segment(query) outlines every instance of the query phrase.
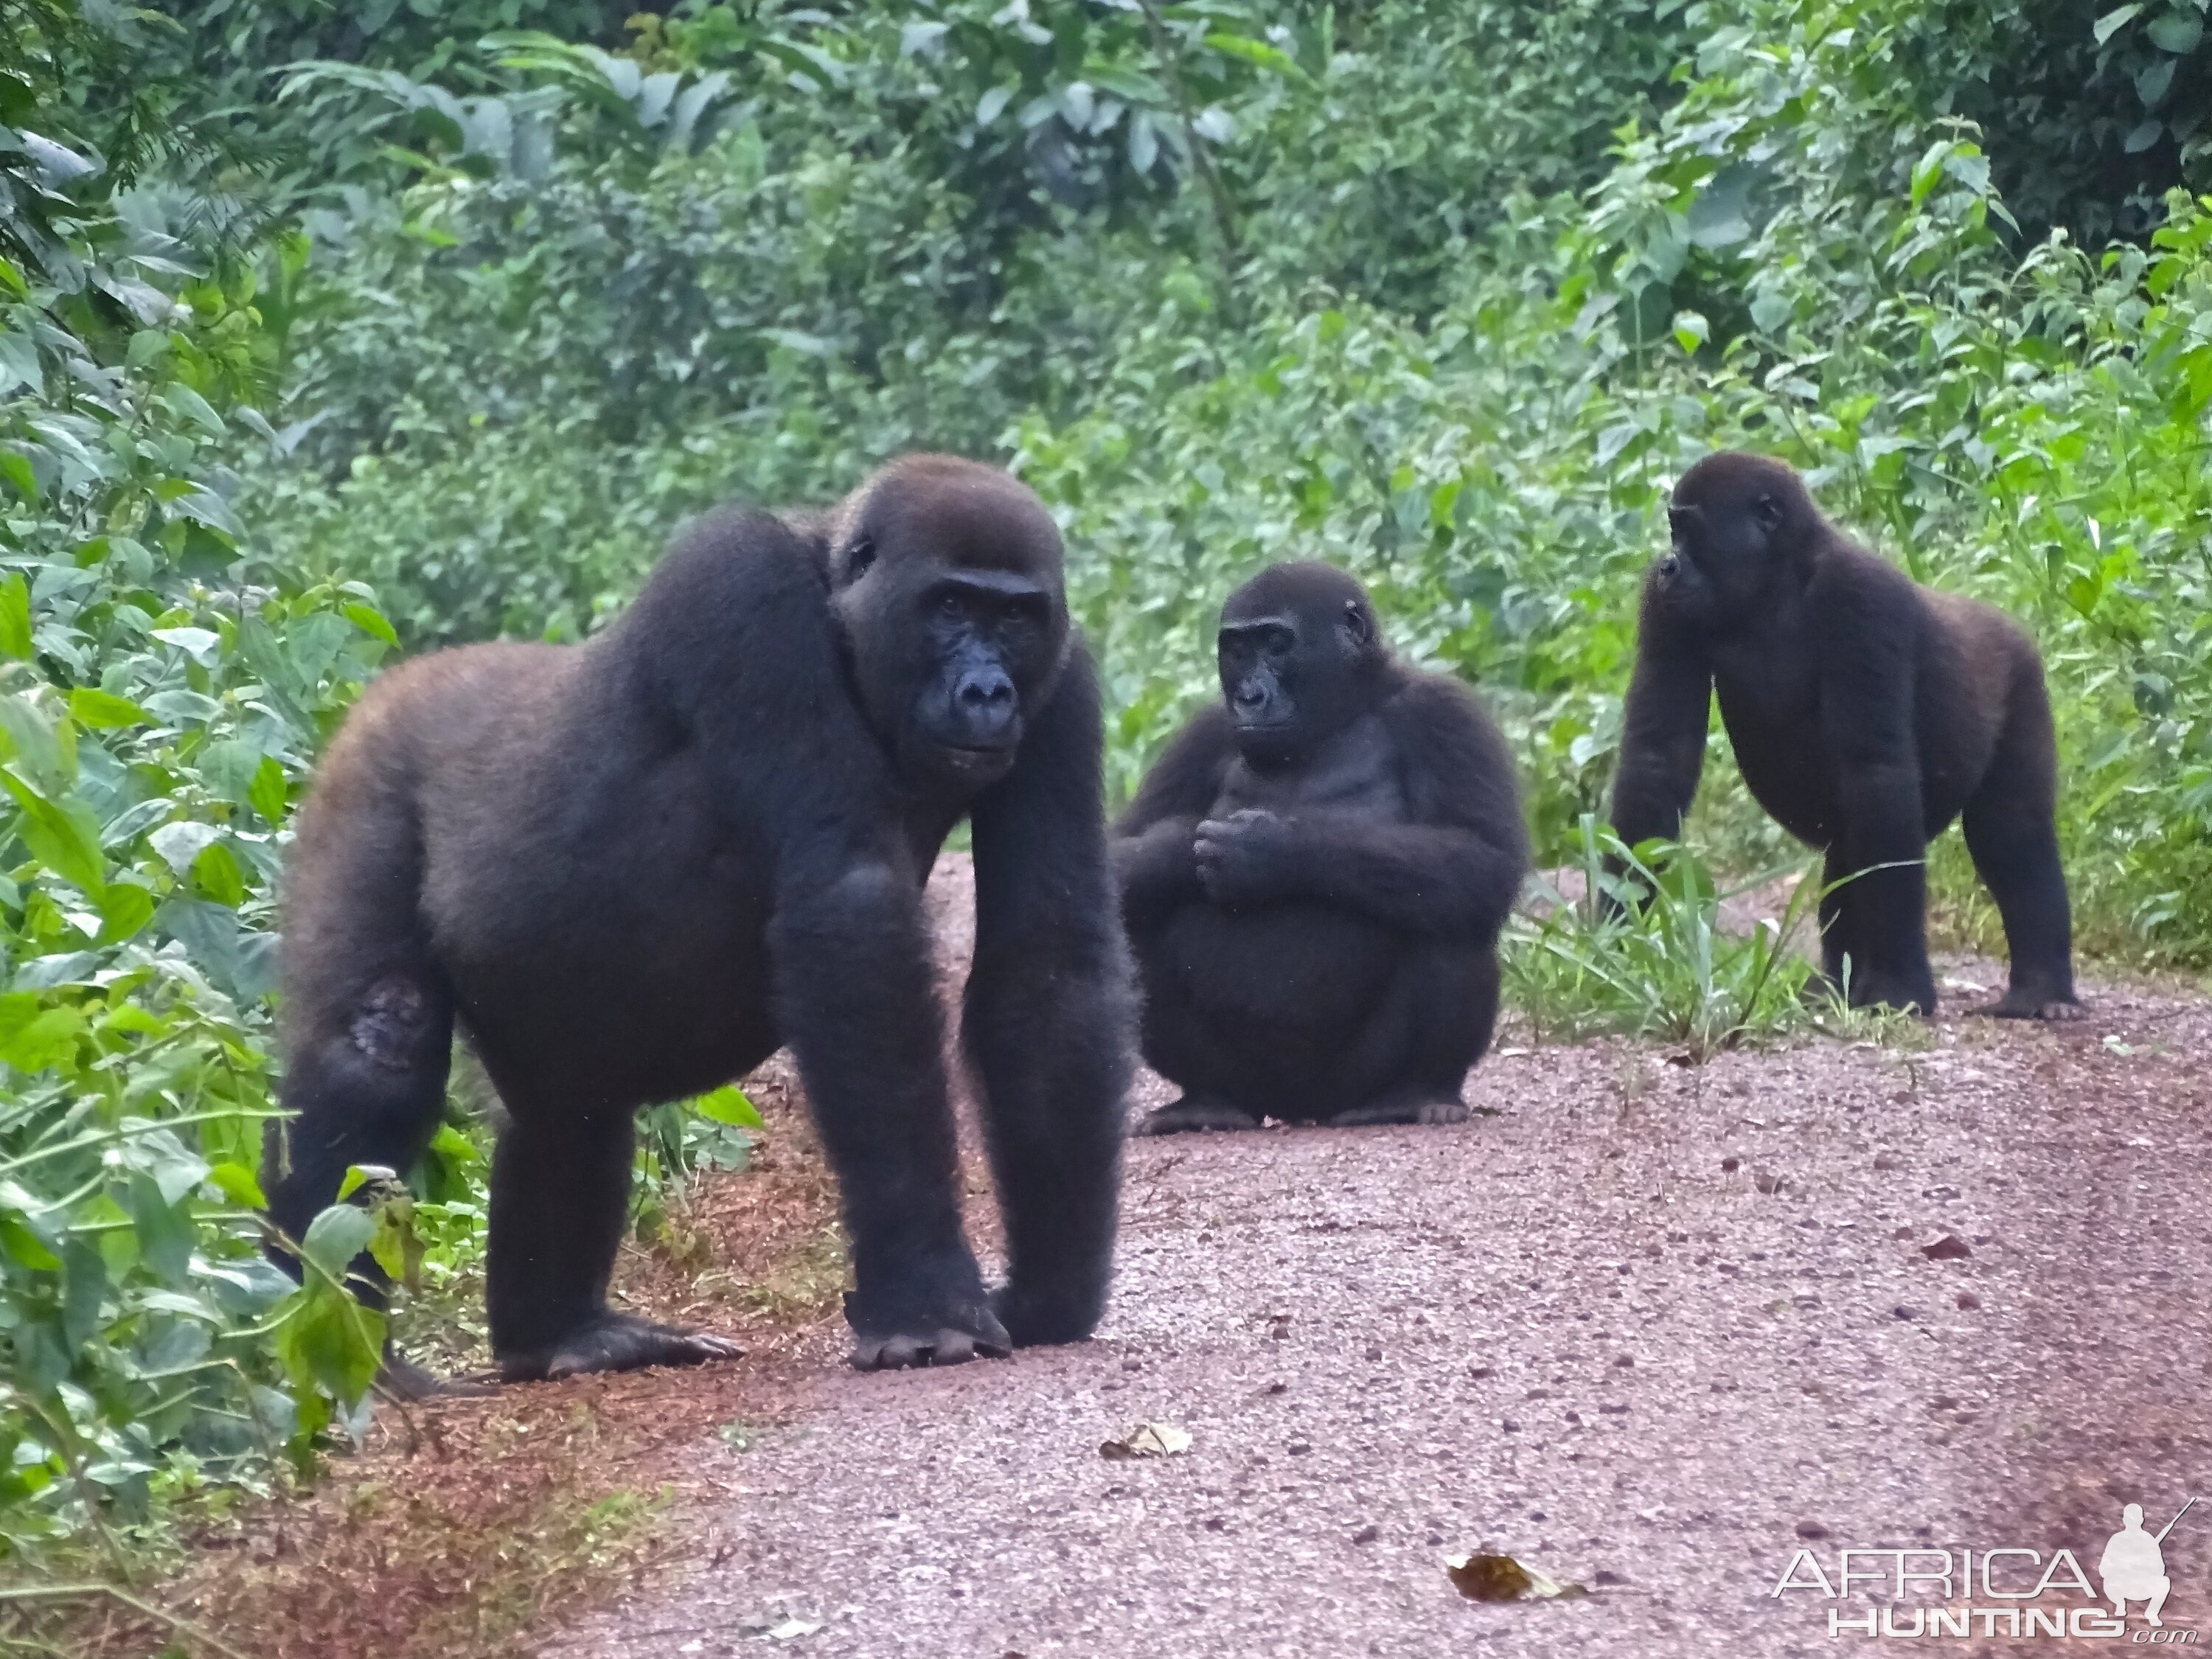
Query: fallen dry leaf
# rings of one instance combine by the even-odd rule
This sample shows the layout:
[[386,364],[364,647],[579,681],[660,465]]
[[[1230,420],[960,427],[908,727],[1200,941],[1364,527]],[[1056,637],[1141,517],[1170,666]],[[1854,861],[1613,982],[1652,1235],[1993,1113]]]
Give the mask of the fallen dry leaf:
[[1476,1553],[1447,1559],[1446,1574],[1462,1595],[1479,1601],[1500,1602],[1527,1599],[1571,1599],[1589,1595],[1587,1589],[1579,1583],[1559,1582],[1505,1554]]
[[1967,1243],[1953,1234],[1945,1231],[1920,1247],[1922,1255],[1931,1261],[1970,1258],[1973,1253]]
[[1103,1442],[1100,1448],[1100,1455],[1111,1461],[1173,1455],[1187,1452],[1192,1442],[1189,1432],[1170,1425],[1144,1422],[1127,1431],[1120,1436]]

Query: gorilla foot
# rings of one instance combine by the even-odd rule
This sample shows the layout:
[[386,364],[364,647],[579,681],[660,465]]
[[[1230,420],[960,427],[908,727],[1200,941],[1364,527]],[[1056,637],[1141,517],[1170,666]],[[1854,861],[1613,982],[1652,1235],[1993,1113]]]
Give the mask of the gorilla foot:
[[383,1360],[373,1381],[373,1387],[382,1395],[404,1403],[414,1403],[434,1397],[452,1398],[483,1395],[494,1392],[490,1383],[471,1379],[443,1379],[409,1360],[387,1341]]
[[659,1324],[604,1309],[545,1348],[524,1354],[503,1356],[501,1360],[501,1379],[508,1382],[560,1379],[587,1372],[617,1371],[656,1366],[686,1366],[742,1357],[744,1349],[726,1338]]
[[1462,1123],[1471,1115],[1465,1102],[1455,1094],[1449,1097],[1409,1096],[1388,1097],[1337,1113],[1325,1121],[1328,1127],[1342,1127],[1403,1124],[1436,1125]]
[[2057,1023],[2087,1018],[2087,1010],[2072,993],[2053,994],[2032,987],[2011,988],[2000,1000],[1971,1012],[1982,1016],[1996,1018],[2032,1019]]
[[1218,1099],[1187,1093],[1178,1100],[1146,1115],[1132,1133],[1141,1135],[1160,1135],[1177,1133],[1255,1130],[1261,1127],[1257,1116]]
[[1011,1282],[993,1293],[993,1308],[1017,1347],[1059,1345],[1088,1340],[1097,1322],[1103,1291],[1095,1291],[1054,1293],[1033,1291]]
[[854,1318],[854,1298],[848,1292],[846,1312],[854,1327],[854,1345],[850,1363],[860,1371],[958,1364],[979,1357],[1006,1358],[1012,1352],[1013,1342],[1005,1326],[988,1307],[948,1308],[881,1324]]

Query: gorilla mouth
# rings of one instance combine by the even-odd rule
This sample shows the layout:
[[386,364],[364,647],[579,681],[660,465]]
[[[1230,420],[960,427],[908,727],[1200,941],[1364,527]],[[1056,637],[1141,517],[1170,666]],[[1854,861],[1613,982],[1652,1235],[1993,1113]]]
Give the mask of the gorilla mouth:
[[982,774],[1001,769],[1012,759],[1015,750],[1012,745],[969,745],[945,744],[940,745],[940,750],[951,769],[961,774]]

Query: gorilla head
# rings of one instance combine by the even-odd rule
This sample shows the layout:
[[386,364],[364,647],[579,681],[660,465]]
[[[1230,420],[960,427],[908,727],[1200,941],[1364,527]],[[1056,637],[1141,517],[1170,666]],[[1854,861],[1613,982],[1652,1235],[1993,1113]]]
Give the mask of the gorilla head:
[[1002,472],[950,456],[906,457],[878,471],[838,508],[831,521],[830,579],[848,662],[867,718],[907,778],[969,793],[1000,780],[1013,765],[1027,719],[1050,695],[1067,654],[1069,633],[1062,586],[1062,550],[1057,526],[1033,493]]
[[1235,592],[1224,606],[1217,641],[1221,684],[1240,752],[1255,767],[1291,764],[1371,707],[1387,683],[1390,656],[1360,584],[1342,572],[1318,562],[1291,562],[1270,567]]
[[1794,564],[1792,554],[1814,545],[1823,521],[1794,469],[1769,457],[1726,451],[1701,459],[1678,483],[1668,510],[1673,549],[1660,562],[1657,579],[1683,622],[1711,627],[1760,616],[1777,575]]

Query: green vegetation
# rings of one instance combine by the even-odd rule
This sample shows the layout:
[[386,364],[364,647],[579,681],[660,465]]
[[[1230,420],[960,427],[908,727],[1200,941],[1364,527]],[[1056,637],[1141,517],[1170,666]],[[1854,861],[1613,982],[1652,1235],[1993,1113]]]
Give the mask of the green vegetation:
[[[382,1328],[320,1273],[301,1291],[261,1263],[254,1172],[270,1096],[270,895],[291,807],[337,715],[386,651],[499,635],[579,638],[623,602],[679,518],[724,497],[827,499],[900,448],[942,447],[1014,465],[1062,519],[1078,605],[1108,673],[1114,787],[1121,792],[1209,686],[1208,630],[1223,594],[1262,562],[1328,557],[1370,581],[1402,648],[1480,684],[1517,745],[1542,861],[1583,864],[1614,755],[1638,583],[1672,478],[1712,446],[1764,447],[1806,467],[1830,512],[1922,578],[1999,602],[2042,640],[2062,732],[2066,851],[2085,945],[2127,959],[2203,968],[2212,937],[2212,51],[2206,0],[2089,7],[2063,0],[1568,0],[1546,8],[1491,0],[850,0],[823,9],[744,0],[639,17],[582,0],[172,1],[156,11],[26,0],[0,10],[0,1553],[133,1523],[162,1494],[274,1478],[358,1411]],[[1625,1026],[1707,1046],[1800,1018],[1799,971],[1766,939],[1715,936],[1712,868],[1747,877],[1792,857],[1722,763],[1644,923],[1553,919],[1516,935],[1514,981],[1555,1033]],[[459,1115],[404,1195],[325,1218],[310,1254],[340,1265],[365,1229],[436,1298],[475,1271],[482,1143]],[[741,1107],[660,1115],[641,1155],[657,1179],[743,1156]],[[1940,914],[1965,938],[1990,927],[1962,856],[1936,853]]]

